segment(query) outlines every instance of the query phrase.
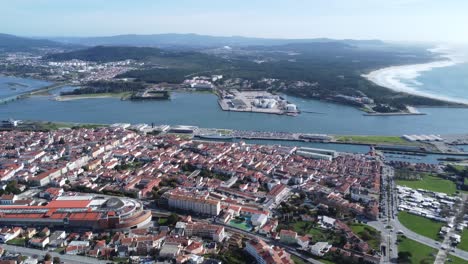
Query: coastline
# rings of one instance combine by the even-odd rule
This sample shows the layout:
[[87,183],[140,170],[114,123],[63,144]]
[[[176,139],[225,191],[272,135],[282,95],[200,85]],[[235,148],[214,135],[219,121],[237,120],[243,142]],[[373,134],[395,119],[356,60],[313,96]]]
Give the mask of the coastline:
[[431,62],[418,64],[413,64],[387,67],[375,70],[361,76],[375,84],[397,92],[401,92],[413,95],[454,103],[468,105],[468,99],[456,98],[446,96],[441,93],[434,94],[436,93],[426,92],[417,88],[424,85],[416,80],[423,72],[427,72],[437,68],[441,68],[448,67],[463,63],[465,62],[460,55],[456,54],[452,51],[445,48],[438,47],[428,50],[434,53],[440,55],[440,59]]

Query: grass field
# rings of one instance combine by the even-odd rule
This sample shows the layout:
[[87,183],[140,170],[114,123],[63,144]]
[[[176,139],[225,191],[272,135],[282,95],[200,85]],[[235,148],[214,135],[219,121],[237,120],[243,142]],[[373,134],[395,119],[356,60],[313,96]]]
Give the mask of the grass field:
[[411,254],[410,259],[410,263],[414,264],[427,263],[434,263],[435,257],[431,254],[437,254],[437,250],[433,249],[430,247],[410,239],[399,236],[398,239],[400,241],[398,245],[398,249],[399,253],[404,252],[408,252]]
[[417,189],[423,189],[436,192],[440,192],[452,195],[457,191],[455,183],[452,181],[441,178],[433,175],[427,174],[421,174],[423,180],[396,180],[396,184],[406,186],[410,188]]
[[399,221],[407,228],[419,234],[430,238],[436,240],[440,240],[438,234],[440,230],[444,223],[434,221],[423,217],[407,213],[408,212],[399,212],[398,217]]
[[373,249],[378,250],[379,250],[380,246],[380,232],[373,228],[364,224],[355,223],[351,225],[350,226],[350,227],[354,233],[369,244]]
[[26,242],[25,238],[16,238],[9,240],[6,244],[10,245],[23,246],[27,243]]
[[357,143],[368,144],[388,144],[409,145],[416,145],[416,143],[412,143],[405,140],[398,136],[335,136],[336,141],[341,142]]
[[461,241],[457,246],[458,248],[463,250],[468,251],[468,230],[466,229],[465,228],[461,236]]
[[[465,260],[458,257],[452,255],[448,255],[446,261],[447,259],[446,263],[457,264],[466,264],[468,261]],[[447,260],[450,259],[450,261]]]
[[304,235],[308,234],[312,235],[312,238],[311,243],[315,243],[321,241],[329,241],[331,242],[336,241],[339,239],[338,237],[334,232],[330,231],[326,231],[316,228],[313,223],[309,222],[302,221],[298,221],[293,223],[292,224],[291,222],[287,228],[295,231],[300,235]]

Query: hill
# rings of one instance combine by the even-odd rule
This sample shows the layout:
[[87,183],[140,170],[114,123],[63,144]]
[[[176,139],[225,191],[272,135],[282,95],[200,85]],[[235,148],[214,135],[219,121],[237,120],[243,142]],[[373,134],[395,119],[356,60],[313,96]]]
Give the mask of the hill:
[[163,56],[164,52],[159,49],[155,48],[143,47],[113,47],[97,46],[90,48],[82,49],[68,52],[51,54],[44,57],[48,60],[61,61],[76,59],[87,61],[102,62],[119,61],[128,59],[139,60],[143,60],[147,59],[151,57],[156,57]]
[[69,37],[53,38],[53,40],[64,43],[70,43],[91,46],[101,45],[110,46],[147,46],[152,47],[175,48],[179,47],[206,48],[220,47],[225,46],[240,47],[260,45],[264,46],[281,45],[292,43],[332,42],[339,42],[359,46],[381,46],[386,44],[379,40],[335,40],[323,38],[313,39],[294,39],[256,38],[237,36],[213,36],[193,34],[176,34],[170,33],[168,34],[162,34],[140,35],[133,34],[112,36],[94,37]]
[[35,50],[41,48],[54,48],[63,47],[67,46],[62,43],[57,42],[45,39],[35,39],[31,38],[19,37],[14,35],[4,34],[0,33],[0,50],[3,51],[13,52],[24,51],[28,51]]

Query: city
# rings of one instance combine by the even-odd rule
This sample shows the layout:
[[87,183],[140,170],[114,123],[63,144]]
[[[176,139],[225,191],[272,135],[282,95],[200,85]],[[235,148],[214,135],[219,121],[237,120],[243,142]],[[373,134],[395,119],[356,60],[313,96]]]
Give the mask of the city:
[[0,1],[0,208],[0,264],[306,264],[467,264],[468,260],[468,38],[466,33],[468,1],[452,0],[371,1],[367,0],[289,1],[274,0],[198,1],[165,1],[25,0],[21,1]]

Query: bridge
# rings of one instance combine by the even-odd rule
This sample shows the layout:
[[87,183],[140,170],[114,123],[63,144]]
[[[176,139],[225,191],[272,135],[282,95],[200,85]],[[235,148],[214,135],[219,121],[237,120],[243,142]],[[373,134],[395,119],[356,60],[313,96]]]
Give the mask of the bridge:
[[3,98],[0,98],[0,104],[6,104],[6,103],[14,101],[25,98],[32,95],[48,91],[62,87],[71,84],[65,83],[56,83],[51,85],[35,89],[22,93],[15,95]]

